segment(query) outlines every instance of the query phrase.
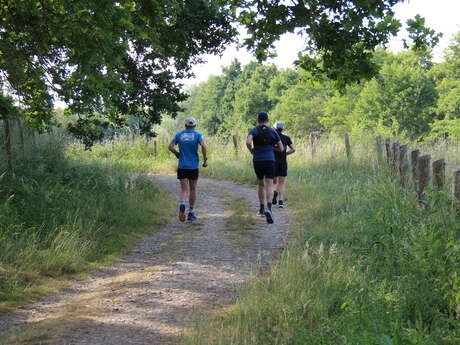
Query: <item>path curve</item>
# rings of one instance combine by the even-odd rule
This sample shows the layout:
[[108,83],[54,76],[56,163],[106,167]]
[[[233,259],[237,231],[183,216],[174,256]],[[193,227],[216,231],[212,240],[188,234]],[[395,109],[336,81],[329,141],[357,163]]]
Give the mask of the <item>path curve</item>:
[[[269,226],[263,218],[257,219],[250,229],[234,232],[228,231],[225,226],[231,212],[222,197],[229,193],[243,196],[251,206],[248,211],[255,214],[258,204],[254,188],[200,177],[198,188],[198,205],[196,210],[199,220],[195,223],[181,223],[175,218],[152,235],[145,238],[127,255],[117,262],[85,278],[75,282],[71,288],[46,296],[39,301],[0,315],[0,344],[18,344],[93,345],[176,344],[179,336],[196,309],[209,310],[235,302],[238,289],[260,266],[264,266],[276,257],[284,247],[289,226],[287,209],[275,209],[275,224]],[[174,175],[149,175],[162,187],[177,196],[179,186]],[[18,338],[11,338],[11,334],[16,334]]]

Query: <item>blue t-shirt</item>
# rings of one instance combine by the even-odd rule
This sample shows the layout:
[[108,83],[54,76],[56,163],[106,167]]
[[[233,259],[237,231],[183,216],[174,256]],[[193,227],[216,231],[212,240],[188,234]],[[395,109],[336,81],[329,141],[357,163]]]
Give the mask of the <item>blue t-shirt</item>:
[[273,129],[269,127],[265,126],[259,126],[252,129],[248,134],[253,136],[253,142],[254,148],[253,161],[275,161],[274,145],[280,141],[280,138],[277,132]]
[[199,167],[198,144],[204,140],[204,138],[202,134],[192,129],[186,129],[176,134],[173,140],[174,144],[178,144],[180,153],[178,169],[198,169]]

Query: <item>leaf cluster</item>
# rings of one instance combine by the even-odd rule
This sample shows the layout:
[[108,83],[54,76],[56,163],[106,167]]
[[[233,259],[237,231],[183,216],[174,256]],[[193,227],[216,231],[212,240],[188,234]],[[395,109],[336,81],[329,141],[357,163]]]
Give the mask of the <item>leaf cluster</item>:
[[255,1],[235,0],[242,9],[239,15],[239,20],[248,30],[249,35],[244,44],[255,52],[256,56],[262,61],[272,54],[276,40],[284,33],[300,33],[306,40],[306,48],[299,56],[298,65],[312,73],[317,77],[325,76],[336,81],[338,86],[342,88],[347,84],[369,78],[375,75],[378,67],[372,59],[372,53],[377,46],[386,44],[389,38],[397,33],[401,25],[399,21],[395,19],[392,7],[401,0],[386,0],[364,1],[360,0],[320,1],[315,0],[295,1],[279,1],[261,0]]
[[[106,115],[107,120],[117,125],[123,125],[123,115],[129,114],[143,119],[151,125],[159,122],[161,113],[176,114],[180,108],[177,103],[186,99],[177,80],[190,76],[190,66],[199,60],[199,55],[205,53],[219,53],[235,37],[235,30],[230,23],[232,15],[230,9],[211,1],[194,0],[188,1],[142,0],[101,1],[55,0],[21,1],[5,0],[0,5],[0,72],[3,83],[11,88],[25,110],[27,121],[37,128],[49,123],[52,117],[53,98],[57,97],[67,103],[70,112],[90,121],[95,112]],[[74,125],[80,126],[82,120]]]

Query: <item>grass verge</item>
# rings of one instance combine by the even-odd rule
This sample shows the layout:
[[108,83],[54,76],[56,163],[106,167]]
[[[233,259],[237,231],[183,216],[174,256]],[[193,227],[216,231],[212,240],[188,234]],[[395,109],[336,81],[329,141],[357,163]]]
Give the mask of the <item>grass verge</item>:
[[[429,206],[421,208],[410,190],[401,190],[364,150],[356,153],[352,165],[334,155],[320,155],[313,162],[302,150],[291,159],[287,197],[288,205],[295,211],[290,245],[269,275],[250,282],[242,291],[237,303],[216,317],[207,318],[193,326],[192,334],[184,340],[184,344],[233,344],[395,344],[420,344],[427,345],[460,343],[460,294],[457,264],[460,259],[459,243],[460,225],[451,207],[447,189],[441,192],[428,191],[426,197]],[[245,155],[239,159],[219,152],[219,156],[213,155],[207,175],[216,178],[252,183],[254,179],[249,157]]]
[[[67,155],[62,142],[53,141],[39,144],[30,151],[23,154],[16,153],[16,179],[7,180],[4,176],[0,184],[0,311],[28,301],[42,294],[64,286],[69,275],[90,271],[103,264],[107,264],[127,252],[139,238],[154,231],[155,227],[169,220],[174,205],[168,194],[160,190],[150,179],[128,173],[128,169],[92,159],[88,153],[76,150]],[[163,206],[159,208],[154,205],[160,198]]]

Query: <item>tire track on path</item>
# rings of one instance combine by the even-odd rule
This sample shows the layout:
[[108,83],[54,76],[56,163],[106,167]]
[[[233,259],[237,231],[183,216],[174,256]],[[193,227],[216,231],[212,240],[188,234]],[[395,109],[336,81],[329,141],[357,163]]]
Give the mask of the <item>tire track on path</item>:
[[[200,178],[198,186],[198,203],[196,211],[199,219],[196,223],[181,223],[175,218],[152,235],[145,238],[127,255],[117,262],[96,272],[89,278],[77,280],[71,288],[46,296],[39,301],[0,315],[0,344],[109,345],[176,344],[185,327],[197,310],[216,310],[235,301],[238,289],[258,270],[276,257],[284,247],[289,224],[287,210],[275,210],[275,224],[269,225],[261,218],[252,227],[239,232],[229,232],[225,226],[231,211],[224,201],[224,197],[230,192],[244,197],[250,206],[248,212],[256,213],[258,204],[254,188],[204,178]],[[177,196],[179,186],[174,175],[149,175],[162,187]],[[161,207],[160,199],[157,207]]]

